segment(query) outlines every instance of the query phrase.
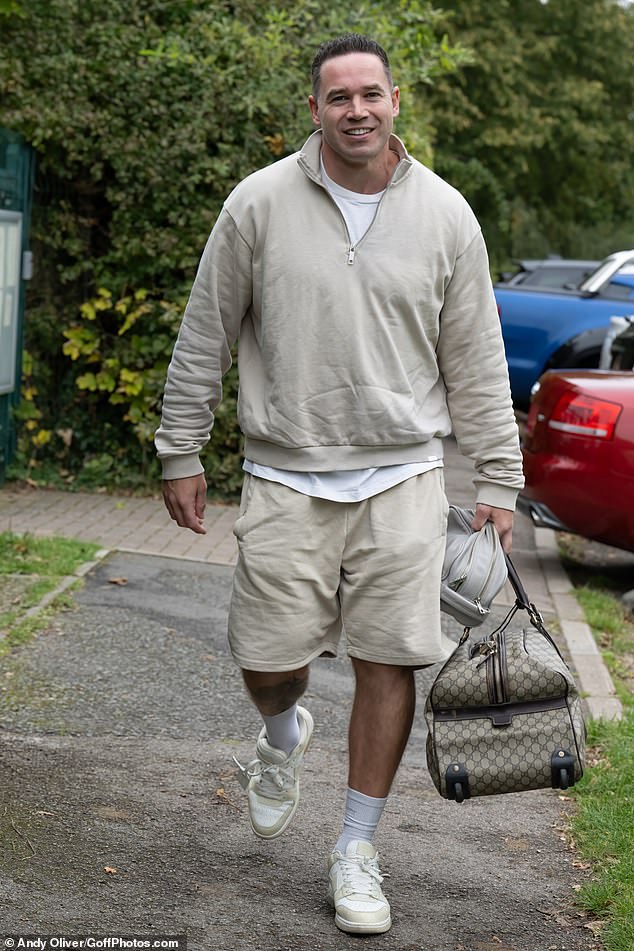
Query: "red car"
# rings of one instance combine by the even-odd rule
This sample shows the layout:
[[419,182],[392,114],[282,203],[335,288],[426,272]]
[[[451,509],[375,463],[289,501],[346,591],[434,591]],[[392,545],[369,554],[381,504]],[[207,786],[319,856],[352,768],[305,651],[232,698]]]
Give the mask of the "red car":
[[628,551],[634,551],[634,375],[632,371],[571,370],[546,372],[541,378],[532,398],[522,447],[526,480],[518,505],[538,526],[567,531]]

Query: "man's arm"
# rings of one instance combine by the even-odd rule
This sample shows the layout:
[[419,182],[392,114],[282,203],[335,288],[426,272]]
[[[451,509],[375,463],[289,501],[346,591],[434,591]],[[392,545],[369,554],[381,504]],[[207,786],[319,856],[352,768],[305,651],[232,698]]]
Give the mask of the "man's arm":
[[[522,458],[512,402],[500,324],[488,269],[488,260],[482,236],[479,232],[456,261],[451,280],[446,288],[437,349],[439,368],[445,384],[449,412],[459,451],[473,461],[475,469],[476,500],[491,509],[509,513],[514,510],[518,492],[523,487]],[[509,515],[496,515],[494,520],[501,536],[510,530]]]
[[214,412],[222,397],[222,378],[231,365],[231,348],[238,336],[243,317],[251,305],[251,251],[239,233],[230,215],[222,211],[205,249],[185,312],[170,364],[163,400],[161,423],[155,435],[155,443],[163,468],[163,496],[170,515],[179,525],[200,534],[206,532],[203,525],[206,485],[199,453],[209,439],[214,422]]
[[242,320],[251,304],[252,295],[251,274],[251,252],[240,235],[230,215],[223,209],[205,248],[185,311],[168,371],[163,400],[161,423],[155,434],[155,442],[165,479],[179,479],[198,474],[203,470],[197,455],[208,441],[214,421],[214,412],[222,397],[222,378],[231,365],[231,349],[239,334]]

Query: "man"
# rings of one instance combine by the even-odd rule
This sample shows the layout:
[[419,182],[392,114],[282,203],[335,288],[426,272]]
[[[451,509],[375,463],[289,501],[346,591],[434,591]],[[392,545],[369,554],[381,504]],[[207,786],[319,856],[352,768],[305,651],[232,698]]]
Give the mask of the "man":
[[329,889],[338,928],[353,934],[388,931],[391,919],[372,839],[410,733],[415,705],[414,670],[445,659],[454,647],[440,632],[439,593],[447,514],[442,465],[442,440],[453,428],[461,450],[475,460],[477,505],[474,529],[491,520],[510,551],[514,502],[522,484],[521,459],[497,314],[481,231],[468,205],[455,190],[409,156],[392,129],[400,104],[385,51],[368,37],[350,34],[321,45],[314,60],[310,112],[317,130],[299,152],[249,176],[230,194],[204,251],[169,370],[157,447],[164,466],[164,497],[172,519],[196,532],[204,532],[205,481],[197,454],[208,438],[233,344],[239,335],[239,420],[245,436],[245,484],[235,530],[239,548],[229,619],[229,646],[264,722],[253,762],[239,769],[254,833],[273,839],[286,830],[298,805],[300,768],[314,729],[311,714],[297,703],[307,688],[309,664],[317,655],[335,655],[343,625],[357,683],[349,729],[349,780],[342,832],[329,857]]

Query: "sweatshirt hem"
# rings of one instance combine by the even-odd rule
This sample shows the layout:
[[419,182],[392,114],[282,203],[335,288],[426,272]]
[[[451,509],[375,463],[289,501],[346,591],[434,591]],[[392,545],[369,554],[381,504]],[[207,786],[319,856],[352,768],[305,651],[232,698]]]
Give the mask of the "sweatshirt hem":
[[369,468],[415,462],[422,462],[442,460],[443,455],[442,439],[433,436],[427,441],[405,445],[373,446],[346,445],[340,446],[310,446],[297,448],[283,447],[265,441],[246,437],[244,455],[252,462],[281,469],[306,472],[319,472]]

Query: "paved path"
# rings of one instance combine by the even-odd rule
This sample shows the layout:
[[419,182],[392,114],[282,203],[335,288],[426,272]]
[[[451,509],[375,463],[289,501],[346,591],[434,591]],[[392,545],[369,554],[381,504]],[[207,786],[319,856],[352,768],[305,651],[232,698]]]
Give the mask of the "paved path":
[[[284,836],[272,842],[258,840],[249,829],[245,797],[238,784],[231,754],[248,763],[261,722],[245,693],[226,646],[226,616],[232,569],[190,560],[111,551],[88,573],[71,610],[59,613],[46,631],[3,658],[0,670],[0,949],[3,934],[108,935],[130,936],[187,934],[189,951],[362,951],[371,947],[380,951],[599,951],[585,917],[574,907],[574,887],[587,878],[563,832],[571,801],[552,790],[483,798],[458,805],[438,797],[425,766],[425,726],[422,702],[436,667],[416,673],[420,697],[412,734],[376,838],[395,922],[389,934],[367,939],[344,935],[336,929],[326,898],[325,859],[339,833],[346,780],[346,728],[353,692],[351,666],[344,657],[314,661],[305,702],[315,717],[315,734],[302,779],[302,797],[295,821]],[[446,630],[458,635],[458,626],[445,617]],[[112,577],[126,577],[126,586],[108,583]]]
[[[352,693],[352,676],[346,659],[314,662],[307,700],[318,726],[304,776],[304,791],[296,822],[282,840],[267,844],[252,837],[230,754],[249,760],[259,723],[226,650],[225,627],[235,545],[232,530],[235,506],[209,506],[206,537],[173,527],[160,500],[7,488],[0,489],[0,530],[62,535],[94,541],[110,551],[87,574],[72,611],[62,612],[44,633],[11,653],[2,663],[0,699],[0,933],[153,935],[187,933],[191,951],[345,951],[366,942],[337,932],[324,897],[324,857],[338,831],[345,779],[345,730]],[[389,951],[598,951],[598,945],[573,903],[573,890],[588,873],[579,867],[563,833],[569,801],[552,790],[474,800],[459,806],[438,798],[424,765],[425,725],[420,702],[412,734],[377,840],[389,878],[385,884],[395,912],[392,932],[369,941]],[[513,559],[533,600],[563,632],[571,598],[550,537],[539,539],[527,518],[517,516]],[[448,442],[445,475],[449,500],[464,505],[472,504],[471,467]],[[421,702],[434,670],[417,672]],[[513,596],[508,590],[496,603],[494,625]],[[587,657],[590,671],[601,671],[599,652]],[[126,586],[108,583],[124,575]]]
[[206,511],[207,535],[201,537],[172,523],[161,498],[141,498],[95,493],[78,493],[9,486],[0,490],[0,531],[12,531],[37,535],[55,535],[95,542],[107,549],[185,558],[217,564],[235,564],[236,548],[232,528],[236,515],[236,507],[231,505],[208,505]]

